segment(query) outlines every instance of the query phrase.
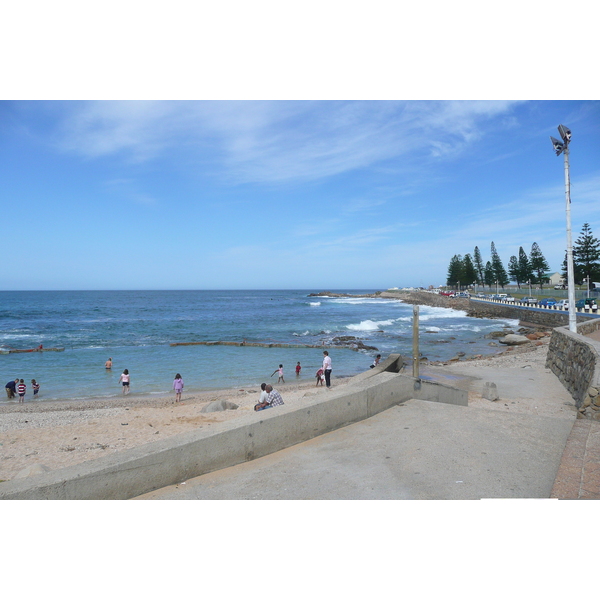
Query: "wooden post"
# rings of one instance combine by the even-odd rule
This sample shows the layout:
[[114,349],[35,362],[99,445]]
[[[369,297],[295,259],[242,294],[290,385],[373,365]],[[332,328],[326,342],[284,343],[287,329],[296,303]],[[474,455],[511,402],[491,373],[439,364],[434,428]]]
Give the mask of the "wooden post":
[[414,304],[413,309],[413,375],[414,379],[419,377],[419,344],[419,306]]

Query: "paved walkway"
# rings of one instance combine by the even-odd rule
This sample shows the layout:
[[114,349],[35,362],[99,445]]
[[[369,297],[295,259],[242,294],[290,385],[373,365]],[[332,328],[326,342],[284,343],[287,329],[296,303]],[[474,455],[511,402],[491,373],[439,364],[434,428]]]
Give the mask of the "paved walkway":
[[[513,498],[600,499],[600,422],[577,419],[573,400],[553,374],[547,369],[533,371],[522,357],[511,366],[462,365],[460,374],[450,369],[436,369],[435,379],[469,391],[474,398],[467,407],[412,400],[370,418],[268,456],[205,475],[144,495],[139,499],[456,499]],[[492,403],[481,399],[481,389],[484,381],[496,381],[501,400]]]
[[565,447],[556,479],[551,494],[551,498],[566,499],[600,499],[600,422],[578,419],[574,424]]
[[418,400],[412,400],[370,418],[256,460],[204,475],[143,495],[140,499],[207,499],[218,500],[337,499],[417,499],[549,498],[574,419],[520,413],[450,405]]

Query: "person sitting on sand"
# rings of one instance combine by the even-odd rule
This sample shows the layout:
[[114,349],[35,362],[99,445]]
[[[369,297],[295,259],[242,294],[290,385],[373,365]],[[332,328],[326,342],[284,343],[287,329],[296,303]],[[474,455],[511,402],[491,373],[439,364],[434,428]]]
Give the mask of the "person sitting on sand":
[[278,379],[277,383],[285,383],[283,375],[283,366],[284,365],[280,364],[278,369],[275,370],[271,376],[271,377],[276,373],[278,373]]
[[264,390],[268,395],[266,401],[255,405],[254,410],[257,411],[262,410],[276,406],[285,404],[280,394],[277,390],[273,389],[271,385],[266,385],[265,390]]
[[176,394],[176,400],[174,401],[178,402],[181,401],[181,396],[184,385],[181,375],[177,373],[174,380],[173,385],[173,389],[175,390]]
[[266,391],[266,383],[261,383],[261,392],[259,400],[259,404],[262,404],[267,401],[268,397],[268,393]]

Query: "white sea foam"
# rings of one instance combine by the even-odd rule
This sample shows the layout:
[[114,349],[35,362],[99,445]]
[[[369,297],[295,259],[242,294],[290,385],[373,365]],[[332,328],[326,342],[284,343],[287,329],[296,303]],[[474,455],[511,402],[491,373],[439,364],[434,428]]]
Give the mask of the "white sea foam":
[[365,298],[336,298],[328,297],[328,299],[331,303],[348,304],[356,305],[367,304],[374,304],[381,305],[385,304],[402,305],[406,305],[402,301],[393,299]]
[[321,302],[310,302],[309,305],[312,306],[320,306],[321,304]]
[[346,326],[347,329],[354,331],[373,331],[378,330],[385,326],[391,326],[394,322],[394,320],[376,321],[369,320],[365,320],[357,324],[351,324]]

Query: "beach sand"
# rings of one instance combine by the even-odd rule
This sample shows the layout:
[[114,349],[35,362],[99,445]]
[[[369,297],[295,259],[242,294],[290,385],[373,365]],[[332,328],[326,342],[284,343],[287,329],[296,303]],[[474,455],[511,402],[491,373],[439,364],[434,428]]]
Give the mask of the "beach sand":
[[[185,432],[235,418],[252,411],[259,398],[259,387],[242,389],[211,391],[195,394],[183,393],[182,402],[176,404],[173,396],[144,396],[132,394],[126,397],[85,400],[43,401],[7,404],[0,407],[0,480],[11,480],[28,467],[40,464],[52,471]],[[469,391],[469,406],[489,409],[491,419],[495,410],[531,413],[573,419],[576,411],[574,402],[555,376],[545,366],[549,337],[537,344],[531,344],[483,359],[460,361],[445,365],[422,365],[421,376]],[[316,387],[314,377],[299,381],[295,380],[277,387],[287,405],[300,405],[304,397],[329,393],[323,386]],[[202,413],[201,409],[209,402],[222,399],[234,402],[240,408],[221,412]],[[494,402],[481,398],[484,381],[495,381],[501,398]],[[352,378],[334,379],[331,384],[336,387],[351,385]]]
[[[41,465],[54,470],[169,437],[247,414],[259,400],[260,387],[241,389],[227,389],[197,393],[183,393],[181,402],[176,403],[174,392],[169,395],[131,395],[115,398],[100,398],[84,400],[44,401],[26,402],[20,405],[16,402],[0,406],[0,481],[13,479],[23,470],[34,465]],[[274,387],[281,393],[285,403],[293,405],[310,395],[328,393],[324,386],[316,386],[315,378],[306,378]],[[238,409],[218,412],[202,413],[202,408],[214,400],[227,400],[238,405]],[[346,385],[352,378],[342,378],[331,381],[337,387]]]

